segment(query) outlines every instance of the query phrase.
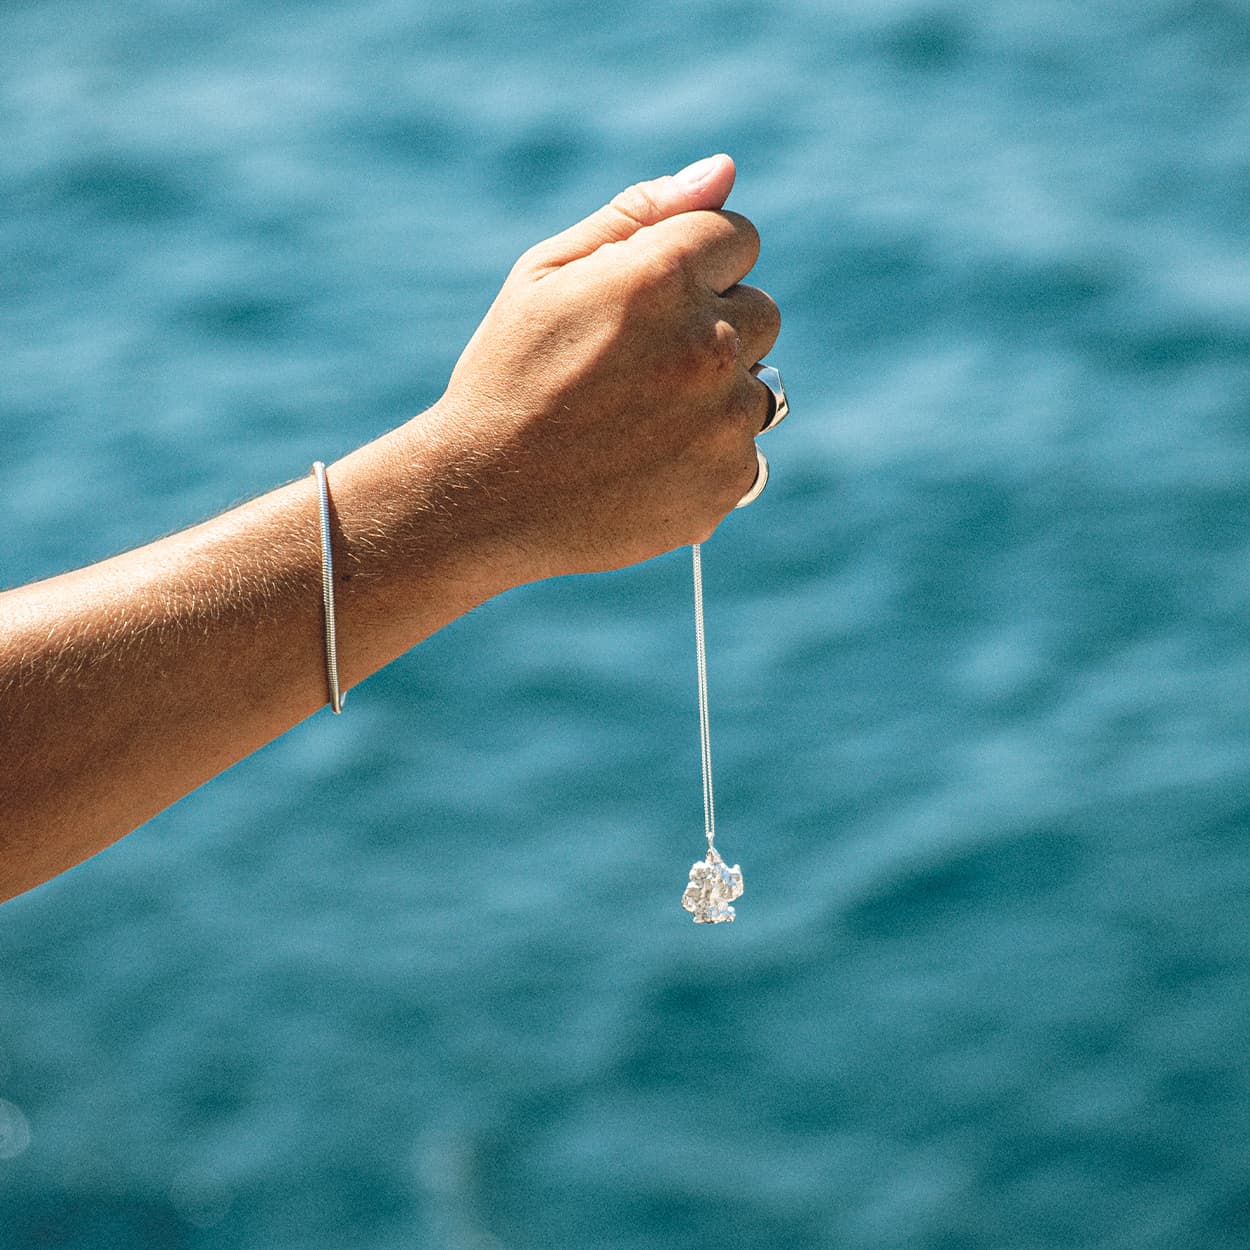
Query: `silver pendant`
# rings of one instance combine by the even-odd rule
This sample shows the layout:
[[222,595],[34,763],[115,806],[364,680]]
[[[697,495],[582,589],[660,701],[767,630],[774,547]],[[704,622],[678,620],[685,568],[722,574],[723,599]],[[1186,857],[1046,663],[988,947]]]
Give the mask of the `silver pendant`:
[[690,871],[690,879],[681,900],[683,908],[693,914],[694,923],[710,924],[732,922],[735,918],[735,910],[731,903],[743,894],[743,878],[739,866],[728,867],[715,849],[710,846],[704,860],[695,862]]

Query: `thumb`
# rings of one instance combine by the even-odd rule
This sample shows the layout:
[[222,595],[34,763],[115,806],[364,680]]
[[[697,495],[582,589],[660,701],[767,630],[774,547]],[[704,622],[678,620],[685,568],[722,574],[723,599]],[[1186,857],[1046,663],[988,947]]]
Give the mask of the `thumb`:
[[605,245],[627,239],[639,230],[681,213],[721,208],[729,195],[736,173],[732,159],[724,153],[699,160],[673,175],[635,184],[616,195],[610,203],[540,246],[543,267],[555,268],[588,255]]

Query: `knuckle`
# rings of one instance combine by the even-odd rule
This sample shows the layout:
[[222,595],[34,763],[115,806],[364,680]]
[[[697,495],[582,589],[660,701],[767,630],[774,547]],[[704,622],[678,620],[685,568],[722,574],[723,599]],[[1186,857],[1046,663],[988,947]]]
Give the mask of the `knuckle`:
[[706,349],[706,356],[713,371],[719,375],[733,371],[738,365],[741,348],[741,341],[738,331],[726,320],[718,320],[712,328]]
[[544,241],[533,245],[521,254],[512,267],[508,275],[510,279],[519,279],[545,267],[550,253],[550,241]]
[[758,257],[761,247],[761,239],[758,229],[750,219],[731,210],[721,210],[721,214],[733,225],[736,234],[741,244],[752,257],[752,265]]
[[649,250],[644,258],[634,269],[638,292],[666,302],[674,301],[686,295],[691,286],[691,277],[683,258],[669,249],[655,248]]
[[753,360],[762,359],[777,340],[781,327],[781,314],[777,305],[768,294],[754,287],[740,286],[728,294],[734,297],[734,310],[739,320],[744,338],[748,346]]
[[626,188],[615,196],[609,206],[615,212],[637,227],[645,226],[657,220],[661,214],[660,206],[646,183],[636,183]]
[[770,342],[777,337],[781,326],[781,313],[775,302],[763,291],[753,287],[742,286],[736,289],[737,299],[735,303],[745,327],[752,338],[767,338]]
[[739,366],[740,342],[737,330],[727,321],[700,317],[687,319],[673,337],[670,347],[670,361],[687,385],[703,390],[719,381]]

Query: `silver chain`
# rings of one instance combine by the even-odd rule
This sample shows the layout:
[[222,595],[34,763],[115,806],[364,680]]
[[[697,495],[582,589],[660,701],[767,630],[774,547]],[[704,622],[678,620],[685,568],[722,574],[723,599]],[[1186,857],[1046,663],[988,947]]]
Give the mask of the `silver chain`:
[[704,618],[701,552],[701,544],[692,544],[693,586],[699,709],[705,833],[710,848],[714,846],[715,824],[712,772]]

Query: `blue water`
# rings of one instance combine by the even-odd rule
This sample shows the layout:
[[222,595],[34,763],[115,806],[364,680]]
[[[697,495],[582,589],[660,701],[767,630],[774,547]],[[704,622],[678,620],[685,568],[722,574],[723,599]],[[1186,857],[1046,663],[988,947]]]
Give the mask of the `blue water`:
[[696,929],[677,902],[702,836],[687,556],[511,593],[456,624],[355,691],[343,719],[321,714],[88,864],[0,910],[0,1246],[13,1247],[671,1250],[711,1246],[859,1250],[1219,1250],[1250,1245],[1250,718],[1250,253],[1250,8],[1239,0],[706,2],[597,8],[569,0],[292,2],[13,0],[0,16],[0,582],[34,579],[153,538],[327,461],[431,403],[515,255],[634,181],[723,148],[741,167],[734,199],[765,237],[757,276],[786,316],[777,351],[795,414],[767,443],[774,477],[762,501],[727,521],[705,551],[720,846],[747,878],[736,925]]

